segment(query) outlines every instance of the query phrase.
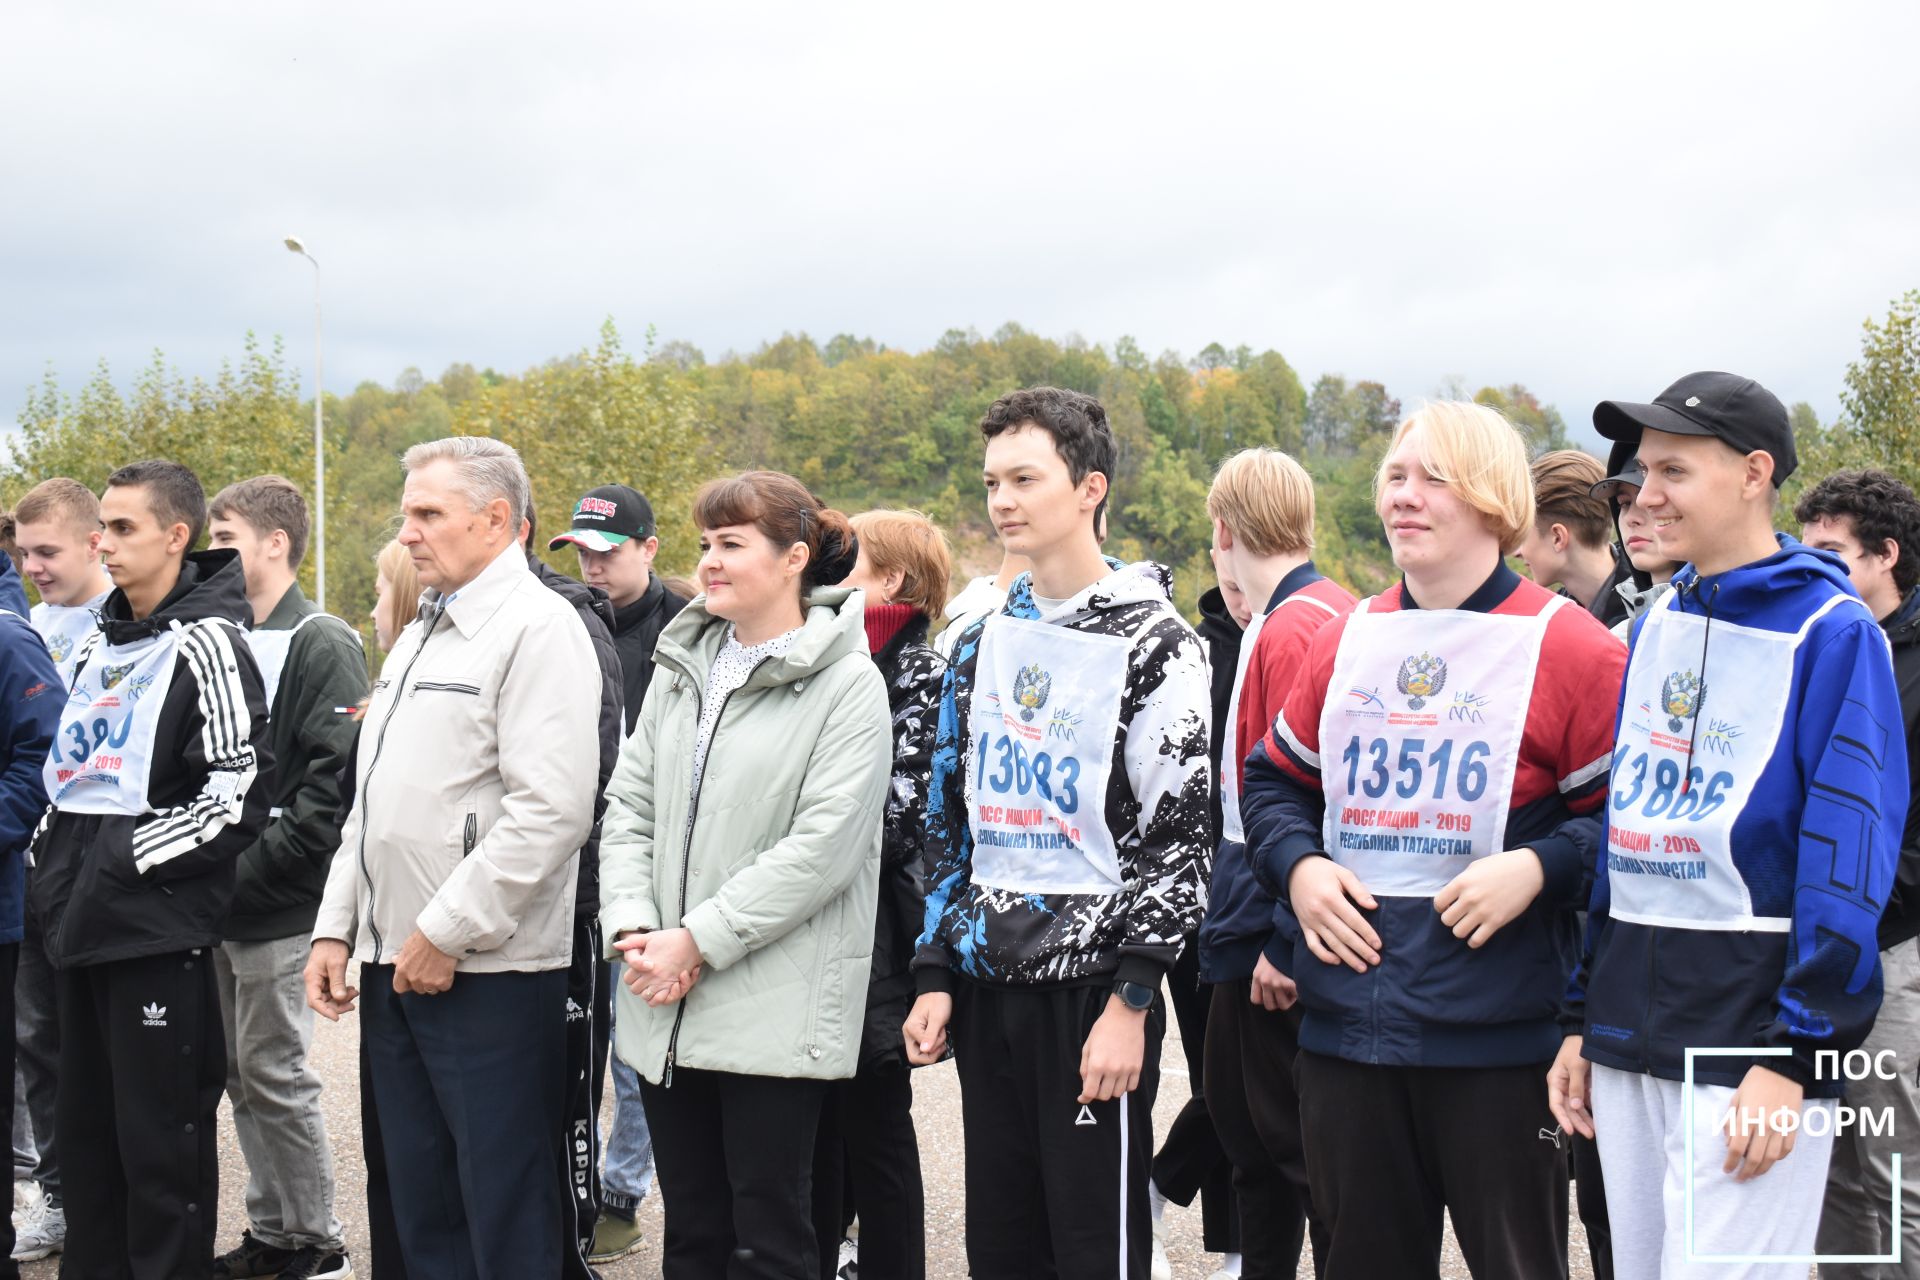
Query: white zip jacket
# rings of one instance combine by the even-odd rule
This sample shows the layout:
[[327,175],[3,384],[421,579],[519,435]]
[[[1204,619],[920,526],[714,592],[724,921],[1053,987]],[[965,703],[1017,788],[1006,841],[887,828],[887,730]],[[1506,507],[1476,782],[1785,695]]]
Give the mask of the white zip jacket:
[[572,607],[533,576],[521,547],[511,543],[473,581],[447,598],[429,590],[418,618],[404,629],[373,688],[358,747],[356,796],[333,863],[312,937],[346,941],[361,962],[390,964],[415,928],[466,972],[544,971],[569,966],[578,853],[593,820],[601,680],[592,646]]

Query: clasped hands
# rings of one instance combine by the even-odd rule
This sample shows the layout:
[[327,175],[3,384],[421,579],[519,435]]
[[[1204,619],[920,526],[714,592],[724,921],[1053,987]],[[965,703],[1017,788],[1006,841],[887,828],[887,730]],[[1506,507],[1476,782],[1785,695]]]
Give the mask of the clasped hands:
[[682,1000],[698,981],[703,970],[703,959],[690,931],[684,927],[646,932],[627,932],[618,937],[614,945],[623,955],[627,967],[621,978],[631,991],[650,1006],[659,1007]]
[[[1380,962],[1381,939],[1362,912],[1379,905],[1356,873],[1324,856],[1303,857],[1290,874],[1289,898],[1311,952],[1326,964],[1344,964],[1361,974]],[[1476,859],[1449,882],[1434,899],[1434,907],[1452,933],[1476,950],[1525,910],[1544,888],[1544,869],[1536,852],[1524,847]]]

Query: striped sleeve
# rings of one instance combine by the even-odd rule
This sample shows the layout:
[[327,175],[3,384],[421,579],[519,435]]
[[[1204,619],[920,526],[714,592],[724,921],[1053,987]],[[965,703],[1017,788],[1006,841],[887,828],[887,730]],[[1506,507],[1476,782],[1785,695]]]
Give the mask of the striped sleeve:
[[1536,708],[1550,715],[1560,734],[1554,769],[1557,790],[1572,813],[1586,816],[1597,812],[1603,804],[1608,784],[1627,655],[1626,645],[1582,611],[1562,607],[1551,621],[1545,644],[1556,660],[1542,663],[1541,674],[1554,684],[1553,695],[1544,702],[1536,696]]
[[[255,834],[242,828],[249,795],[259,780],[260,764],[252,703],[260,700],[264,720],[264,701],[258,692],[251,698],[241,668],[253,661],[231,624],[209,621],[182,627],[178,654],[194,681],[196,734],[179,744],[190,761],[203,767],[206,774],[199,790],[187,803],[157,811],[137,828],[132,841],[136,867],[144,875],[193,853],[212,853],[215,842],[224,834],[241,837],[232,853]],[[252,684],[262,687],[256,669]]]

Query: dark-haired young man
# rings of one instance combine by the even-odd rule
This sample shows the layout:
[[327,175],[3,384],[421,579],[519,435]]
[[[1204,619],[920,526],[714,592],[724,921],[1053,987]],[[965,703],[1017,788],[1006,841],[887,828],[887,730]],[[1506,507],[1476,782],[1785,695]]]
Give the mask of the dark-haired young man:
[[251,614],[239,555],[227,548],[189,554],[207,521],[204,493],[194,473],[176,463],[152,459],[112,473],[101,502],[101,555],[116,586],[75,659],[74,684],[43,771],[52,806],[33,841],[32,897],[56,968],[61,1035],[56,1112],[68,1226],[63,1273],[80,1276],[205,1276],[211,1272],[217,1209],[216,1109],[227,1076],[213,957],[233,897],[236,860],[268,824],[268,698],[244,631]]
[[1096,531],[1114,467],[1115,443],[1098,400],[1072,391],[1033,387],[998,399],[982,420],[988,509],[1006,550],[1030,559],[1001,610],[969,627],[958,640],[943,690],[929,799],[929,886],[925,927],[914,964],[920,994],[904,1028],[908,1058],[918,1065],[939,1059],[951,1034],[960,1072],[966,1149],[968,1255],[973,1274],[1146,1279],[1150,1256],[1150,1121],[1165,1020],[1158,987],[1199,917],[1209,852],[1208,672],[1198,637],[1171,607],[1165,570],[1150,564],[1123,566],[1102,557]]
[[284,1276],[289,1280],[326,1280],[351,1274],[341,1225],[334,1211],[335,1179],[320,1098],[322,1082],[306,1061],[315,1018],[304,998],[304,972],[312,929],[339,837],[340,776],[359,728],[352,714],[368,690],[366,660],[356,632],[306,599],[295,578],[311,531],[307,503],[291,480],[264,474],[227,486],[210,502],[210,546],[239,552],[251,618],[248,643],[259,665],[271,716],[269,746],[276,765],[269,794],[271,823],[240,855],[232,911],[214,958],[227,1051],[227,1077],[236,1130],[248,1164],[247,1227],[239,1244],[214,1262],[214,1277]]
[[[1878,1064],[1890,1052],[1892,1070],[1849,1083],[1848,1101],[1858,1112],[1894,1115],[1890,1133],[1858,1127],[1836,1137],[1818,1240],[1819,1253],[1885,1255],[1895,1249],[1889,1206],[1894,1195],[1901,1196],[1900,1266],[1877,1268],[1822,1264],[1822,1276],[1920,1276],[1920,1179],[1910,1164],[1896,1187],[1890,1157],[1898,1151],[1914,1162],[1920,1133],[1920,807],[1910,803],[1895,880],[1876,934],[1885,986],[1880,1010],[1863,1048]],[[1854,586],[1889,638],[1907,748],[1909,795],[1920,788],[1920,501],[1906,484],[1879,470],[1843,470],[1827,477],[1805,492],[1794,509],[1805,545],[1840,556]]]
[[1834,1062],[1864,1041],[1882,997],[1876,932],[1890,889],[1908,805],[1908,764],[1887,641],[1835,558],[1773,532],[1777,488],[1798,462],[1785,406],[1752,379],[1708,371],[1684,376],[1648,404],[1605,401],[1594,410],[1595,429],[1612,440],[1636,440],[1645,475],[1636,505],[1651,516],[1657,550],[1683,565],[1668,596],[1634,624],[1611,770],[1605,843],[1596,867],[1584,957],[1568,988],[1570,1030],[1548,1075],[1550,1102],[1561,1125],[1598,1140],[1612,1219],[1633,1228],[1612,1233],[1615,1273],[1624,1279],[1684,1272],[1692,1255],[1767,1259],[1745,1265],[1745,1277],[1801,1277],[1813,1246],[1844,1079]]

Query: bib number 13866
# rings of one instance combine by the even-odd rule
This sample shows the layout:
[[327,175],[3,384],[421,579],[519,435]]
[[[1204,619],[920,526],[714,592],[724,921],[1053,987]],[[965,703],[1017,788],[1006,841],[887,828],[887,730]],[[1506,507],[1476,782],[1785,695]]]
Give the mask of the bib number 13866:
[[1724,805],[1727,791],[1735,782],[1733,773],[1718,770],[1710,776],[1697,764],[1685,772],[1685,789],[1681,791],[1683,775],[1679,763],[1669,757],[1661,758],[1649,772],[1649,753],[1642,751],[1636,754],[1624,746],[1617,750],[1612,769],[1613,778],[1612,809],[1622,812],[1637,808],[1642,816],[1700,820]]
[[1485,762],[1491,751],[1489,744],[1478,739],[1464,743],[1455,759],[1456,741],[1445,738],[1430,752],[1424,738],[1399,739],[1397,759],[1392,756],[1393,743],[1384,737],[1365,742],[1355,734],[1340,757],[1348,769],[1347,792],[1379,799],[1391,789],[1402,799],[1413,800],[1431,777],[1433,801],[1446,799],[1449,780],[1458,799],[1470,802],[1481,799],[1490,778]]

